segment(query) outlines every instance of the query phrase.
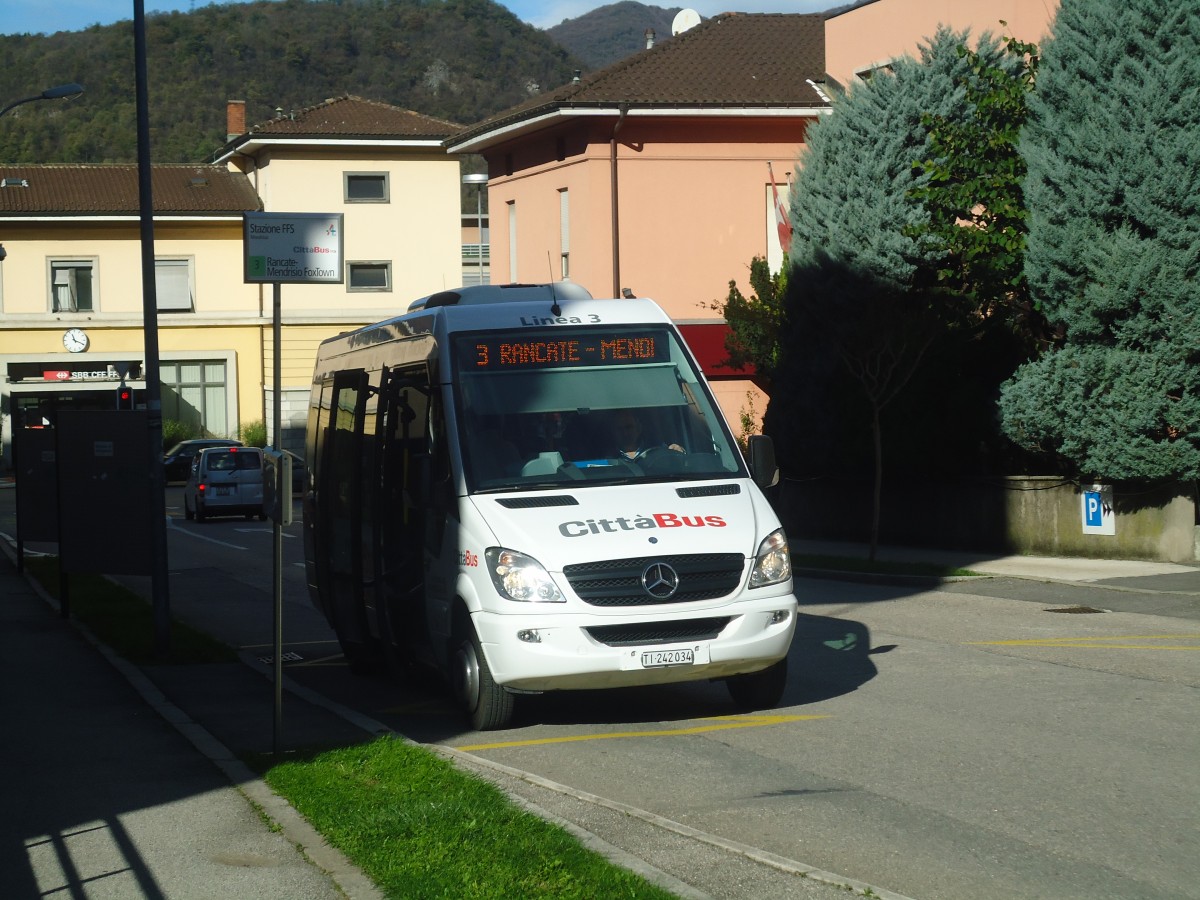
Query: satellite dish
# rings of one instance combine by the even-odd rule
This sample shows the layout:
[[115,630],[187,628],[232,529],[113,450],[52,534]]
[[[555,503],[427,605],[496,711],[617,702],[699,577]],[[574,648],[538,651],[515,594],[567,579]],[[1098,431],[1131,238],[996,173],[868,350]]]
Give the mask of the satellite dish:
[[695,10],[688,8],[683,8],[674,18],[672,24],[672,36],[678,35],[700,24],[701,20],[699,15]]

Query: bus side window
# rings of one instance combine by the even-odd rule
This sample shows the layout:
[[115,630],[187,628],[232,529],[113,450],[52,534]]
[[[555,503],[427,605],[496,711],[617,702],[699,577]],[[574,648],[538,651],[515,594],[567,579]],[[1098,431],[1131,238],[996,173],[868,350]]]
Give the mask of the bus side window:
[[448,515],[455,504],[454,485],[451,472],[443,403],[435,391],[430,397],[426,430],[426,436],[429,455],[428,479],[427,484],[430,515],[426,517],[425,548],[435,557],[441,557],[443,535]]
[[349,655],[351,646],[363,646],[368,637],[363,606],[362,586],[363,582],[362,533],[364,522],[362,503],[362,446],[364,417],[368,392],[367,375],[362,369],[338,372],[334,377],[329,425],[324,452],[319,511],[324,539],[318,545],[318,552],[324,554],[333,625]]
[[379,559],[384,603],[388,606],[391,638],[402,646],[412,643],[424,630],[422,542],[425,529],[428,457],[425,429],[429,399],[429,386],[426,368],[422,365],[384,372],[379,427],[380,496],[379,501],[380,553]]

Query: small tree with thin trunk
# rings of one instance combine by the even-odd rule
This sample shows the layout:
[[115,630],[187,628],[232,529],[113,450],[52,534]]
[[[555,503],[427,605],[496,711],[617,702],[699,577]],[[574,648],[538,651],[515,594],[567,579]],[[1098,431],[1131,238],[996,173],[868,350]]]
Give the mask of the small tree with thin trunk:
[[785,353],[833,354],[857,385],[869,413],[873,454],[873,502],[870,531],[870,556],[874,559],[878,547],[883,470],[884,433],[880,415],[910,383],[934,341],[951,330],[978,327],[979,299],[964,295],[963,285],[950,284],[954,255],[948,241],[957,235],[943,227],[947,214],[936,180],[958,176],[946,147],[937,145],[930,133],[935,122],[943,129],[964,126],[975,111],[967,91],[977,80],[978,66],[1014,75],[1019,63],[987,36],[973,53],[962,53],[968,35],[941,29],[921,51],[921,58],[897,60],[891,74],[880,74],[835,100],[832,115],[812,127],[791,190],[792,260],[786,309],[789,330]]

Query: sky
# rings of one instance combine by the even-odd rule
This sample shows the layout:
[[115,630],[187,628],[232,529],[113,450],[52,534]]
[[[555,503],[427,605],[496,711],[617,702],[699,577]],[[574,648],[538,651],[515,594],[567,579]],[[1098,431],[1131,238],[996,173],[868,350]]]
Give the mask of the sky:
[[[4,0],[0,14],[0,34],[53,33],[57,31],[78,31],[95,24],[106,25],[133,18],[133,0]],[[683,0],[641,0],[649,5],[671,8],[677,6],[690,7],[706,18],[724,11],[805,13],[822,11],[844,4],[845,0],[698,0],[689,4]],[[509,0],[501,3],[524,21],[541,28],[557,25],[564,19],[577,17],[613,0]],[[209,5],[212,0],[143,0],[145,13],[194,10]],[[232,0],[214,0],[222,4]]]

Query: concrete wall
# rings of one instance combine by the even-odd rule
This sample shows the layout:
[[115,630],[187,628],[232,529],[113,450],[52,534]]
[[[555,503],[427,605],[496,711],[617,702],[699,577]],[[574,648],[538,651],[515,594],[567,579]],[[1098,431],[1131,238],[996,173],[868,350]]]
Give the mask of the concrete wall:
[[[1197,560],[1197,501],[1195,487],[1182,484],[1144,491],[1114,488],[1116,535],[1084,534],[1080,487],[1057,478],[1012,477],[935,483],[915,481],[885,484],[880,527],[882,543],[910,546],[935,546],[948,549],[1013,552],[1035,555],[1141,559],[1187,562]],[[871,508],[870,483],[826,480],[803,481],[786,479],[775,503],[789,535],[801,538],[864,542],[869,538]]]

